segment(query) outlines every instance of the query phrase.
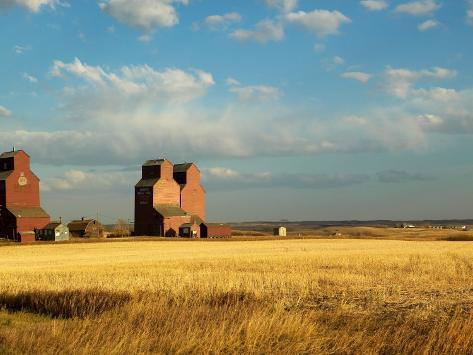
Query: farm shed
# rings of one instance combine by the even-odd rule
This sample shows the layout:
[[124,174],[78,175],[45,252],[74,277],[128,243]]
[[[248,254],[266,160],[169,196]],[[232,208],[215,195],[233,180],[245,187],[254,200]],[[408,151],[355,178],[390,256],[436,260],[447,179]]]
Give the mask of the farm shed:
[[180,231],[180,227],[184,224],[189,223],[191,219],[191,216],[178,206],[174,205],[160,204],[162,205],[156,205],[154,208],[157,214],[157,221],[159,225],[155,226],[161,228],[159,235],[167,237],[177,237]]
[[69,240],[69,231],[68,227],[59,222],[52,222],[43,228],[37,231],[37,240],[46,241],[62,241]]
[[188,223],[181,225],[179,228],[179,235],[180,237],[189,238],[200,238],[200,225],[196,223]]
[[42,228],[50,222],[50,217],[41,207],[40,201],[39,178],[30,170],[30,156],[22,150],[14,151],[0,154],[0,238],[5,238],[16,241],[23,242],[35,241],[35,230]]
[[24,232],[20,233],[16,241],[22,243],[26,243],[35,242],[36,240],[34,231],[26,231],[28,232]]
[[89,219],[81,218],[83,219],[71,221],[67,226],[69,230],[71,237],[102,238],[104,234],[104,230],[102,224],[98,221],[94,219]]
[[203,223],[200,225],[201,233],[201,238],[230,238],[232,235],[232,230],[231,226],[225,224],[217,223]]
[[285,237],[287,236],[287,231],[286,227],[281,226],[273,229],[273,234],[274,236]]
[[16,224],[16,234],[9,239],[20,242],[30,242],[35,241],[35,230],[49,222],[49,215],[40,207],[8,207],[5,214],[2,213],[7,226],[11,233],[12,229]]

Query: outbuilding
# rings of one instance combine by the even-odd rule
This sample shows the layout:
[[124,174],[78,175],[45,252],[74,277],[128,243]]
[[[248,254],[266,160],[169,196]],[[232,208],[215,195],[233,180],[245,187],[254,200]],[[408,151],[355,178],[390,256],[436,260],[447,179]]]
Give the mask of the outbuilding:
[[73,221],[68,224],[69,231],[71,237],[88,238],[102,238],[104,234],[104,230],[102,224],[98,221],[94,219],[86,219],[83,217],[82,219]]
[[70,239],[70,233],[68,227],[63,224],[59,222],[51,222],[42,229],[38,230],[36,236],[37,240],[46,241],[65,241]]
[[273,234],[274,236],[285,237],[287,236],[287,231],[286,227],[281,226],[273,229]]
[[181,225],[179,228],[179,235],[180,237],[189,238],[200,238],[200,227],[198,224],[194,223],[188,223]]
[[232,235],[232,227],[228,225],[220,223],[202,223],[200,226],[200,232],[201,238],[230,238]]

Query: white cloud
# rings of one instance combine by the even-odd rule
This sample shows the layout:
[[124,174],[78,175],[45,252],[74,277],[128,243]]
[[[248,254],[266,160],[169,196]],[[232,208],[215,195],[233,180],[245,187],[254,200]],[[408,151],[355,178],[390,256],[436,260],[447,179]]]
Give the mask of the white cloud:
[[0,105],[0,117],[10,117],[12,114],[12,112],[6,108]]
[[157,152],[174,160],[185,160],[191,155],[195,160],[212,157],[290,156],[297,154],[317,154],[325,152],[351,151],[362,147],[353,148],[352,143],[335,134],[332,141],[323,137],[323,131],[317,131],[312,127],[321,122],[314,118],[307,121],[302,117],[295,118],[294,109],[289,113],[281,114],[281,109],[261,108],[257,104],[253,109],[248,102],[240,105],[233,105],[222,110],[212,110],[197,107],[168,109],[161,112],[157,111],[145,110],[141,107],[131,107],[125,108],[118,105],[97,108],[86,100],[81,100],[82,105],[88,108],[83,113],[80,130],[77,123],[71,125],[72,129],[60,131],[44,131],[6,130],[0,131],[0,141],[7,146],[12,145],[19,146],[28,151],[34,152],[36,162],[52,165],[83,165],[90,166],[135,164],[150,157],[150,152]]
[[289,12],[296,8],[298,4],[298,0],[265,0],[266,4],[270,7],[276,8],[283,12]]
[[[455,72],[442,68],[414,71],[403,69],[391,69],[395,75],[410,83],[408,94],[400,105],[397,101],[395,107],[384,107],[366,112],[358,112],[349,117],[320,117],[299,107],[287,106],[280,101],[261,104],[262,100],[272,100],[281,96],[279,88],[263,85],[243,86],[236,79],[228,80],[229,88],[238,98],[225,105],[209,106],[206,101],[198,100],[214,82],[211,73],[173,69],[159,70],[146,66],[126,66],[118,70],[88,65],[77,59],[69,63],[55,61],[51,72],[64,88],[59,104],[58,116],[62,118],[60,131],[22,130],[0,130],[0,140],[5,146],[14,145],[33,152],[37,163],[91,166],[137,164],[149,157],[150,152],[159,152],[174,161],[185,160],[191,155],[195,160],[214,158],[310,155],[325,153],[420,149],[428,144],[427,133],[432,130],[449,133],[464,131],[473,133],[473,94],[441,88],[421,89],[414,86],[418,81],[452,77]],[[81,186],[83,174],[72,173],[48,184],[71,188],[75,184]],[[444,120],[435,126],[419,119],[420,115],[434,115]],[[213,171],[222,175],[236,175],[231,171]],[[307,178],[308,184],[328,180]]]
[[356,129],[359,140],[363,135],[359,129],[369,133],[367,137],[372,143],[377,135],[386,146],[396,149],[401,149],[392,138],[402,139],[409,149],[417,149],[428,146],[432,141],[428,135],[433,132],[443,134],[473,134],[473,89],[457,90],[450,88],[435,87],[431,88],[415,88],[414,85],[419,78],[452,77],[453,73],[447,74],[446,70],[438,70],[433,69],[416,72],[404,72],[402,77],[415,78],[403,99],[403,103],[390,105],[366,112],[361,116],[354,116],[346,117],[342,122],[350,126],[350,130]]
[[299,11],[290,13],[286,15],[286,20],[290,23],[299,25],[304,27],[316,35],[320,37],[337,34],[341,25],[345,23],[349,23],[352,21],[339,11],[317,10],[309,12]]
[[71,190],[77,187],[87,179],[87,173],[80,170],[70,170],[66,172],[64,178],[52,178],[45,182],[43,189],[47,187],[46,186],[52,189],[65,190]]
[[179,20],[175,4],[181,4],[188,5],[188,0],[142,0],[138,1],[120,0],[108,0],[99,3],[100,9],[120,22],[135,28],[145,31],[151,31],[159,27],[171,27],[178,24]]
[[218,178],[234,178],[239,177],[242,175],[240,173],[234,170],[227,168],[219,167],[215,167],[213,168],[209,168],[204,171],[206,175]]
[[239,29],[231,33],[231,37],[237,40],[242,41],[255,41],[261,43],[265,43],[271,41],[281,41],[284,37],[284,27],[280,22],[276,22],[271,20],[264,20],[256,24],[255,28],[252,30]]
[[412,120],[425,132],[429,132],[433,131],[446,134],[454,134],[458,133],[465,134],[473,134],[473,96],[473,90],[458,90],[438,87],[426,89],[422,88],[418,89],[411,89],[402,106],[404,111],[412,115]]
[[[159,152],[173,160],[185,160],[191,155],[195,159],[218,157],[234,157],[312,155],[324,153],[412,150],[422,149],[428,145],[427,133],[433,130],[443,133],[473,133],[473,92],[458,92],[458,99],[451,101],[436,101],[435,96],[425,95],[412,90],[412,95],[400,105],[383,107],[351,116],[327,120],[294,107],[284,107],[280,105],[253,105],[248,100],[240,105],[234,104],[218,109],[193,104],[189,107],[180,105],[174,108],[158,109],[144,108],[139,103],[134,106],[123,106],[119,103],[124,97],[115,97],[113,101],[101,92],[98,100],[104,106],[98,107],[92,97],[80,97],[80,104],[88,109],[80,116],[81,127],[73,121],[71,130],[46,132],[36,131],[0,131],[0,140],[5,146],[14,145],[33,152],[37,163],[93,166],[98,165],[113,165],[136,164],[149,157],[150,152]],[[442,122],[427,121],[429,116],[419,119],[421,115],[433,115],[442,118]],[[216,175],[236,175],[231,171],[213,171]]]
[[93,190],[115,189],[121,186],[126,187],[130,186],[135,182],[133,174],[117,171],[85,171],[77,169],[72,169],[65,172],[64,176],[48,178],[42,181],[41,188],[44,191],[79,191],[84,190],[88,191]]
[[360,81],[358,82],[366,83],[371,79],[371,75],[367,73],[361,72],[351,71],[353,72],[346,72],[341,75],[344,78],[355,80]]
[[329,71],[331,71],[344,64],[345,64],[345,60],[342,57],[338,56],[334,56],[334,57],[327,59],[327,58],[322,61],[323,65],[324,65],[326,70]]
[[387,1],[385,0],[364,0],[360,1],[360,2],[362,6],[371,11],[378,11],[386,9],[389,6]]
[[225,29],[232,24],[237,23],[241,21],[241,16],[239,13],[235,12],[230,12],[232,13],[227,13],[223,15],[212,15],[207,17],[204,21],[205,26],[214,31],[219,30]]
[[236,86],[234,85],[239,86],[240,84],[240,82],[234,78],[230,77],[226,79],[226,84],[232,86]]
[[439,79],[451,79],[457,76],[457,71],[439,67],[434,67],[429,70],[425,70],[421,71],[422,76],[434,78]]
[[367,118],[358,116],[347,116],[349,117],[345,117],[343,120],[344,123],[353,126],[364,126],[369,124],[369,120]]
[[408,14],[414,16],[422,16],[429,15],[433,14],[436,10],[440,9],[441,5],[435,0],[419,0],[417,1],[413,1],[398,5],[395,10],[396,13],[403,13]]
[[410,91],[414,83],[423,78],[440,79],[450,79],[456,76],[456,71],[439,67],[435,67],[428,70],[416,71],[400,68],[401,69],[396,69],[388,67],[385,72],[386,88],[387,92],[395,96],[402,98],[406,98]]
[[28,81],[32,83],[37,83],[38,81],[39,80],[35,77],[25,72],[24,74],[23,72],[23,78]]
[[441,117],[431,114],[424,114],[419,116],[418,115],[417,119],[420,125],[429,128],[442,125],[444,121]]
[[63,94],[60,98],[58,115],[62,120],[64,129],[60,131],[18,130],[0,131],[0,141],[34,151],[38,161],[53,164],[109,165],[135,162],[146,158],[150,152],[158,151],[175,160],[185,159],[190,154],[195,157],[243,157],[257,154],[268,155],[291,154],[296,151],[309,152],[339,149],[324,140],[317,142],[314,137],[304,137],[307,126],[295,125],[282,117],[292,117],[293,111],[284,114],[282,108],[272,110],[273,105],[260,105],[260,101],[276,99],[281,94],[279,89],[262,85],[251,87],[234,87],[236,95],[246,102],[238,100],[224,107],[211,107],[198,101],[188,102],[205,94],[208,87],[213,84],[212,74],[202,72],[188,72],[178,69],[159,71],[148,66],[127,66],[117,71],[88,65],[77,59],[69,63],[55,61],[50,73],[59,81],[63,78]]
[[16,54],[20,55],[32,49],[31,48],[30,46],[15,45],[13,49]]
[[147,43],[151,41],[152,41],[153,37],[151,34],[147,33],[145,34],[143,34],[138,37],[138,39],[140,42]]
[[427,20],[418,25],[419,32],[420,31],[426,31],[428,30],[439,26],[439,22],[435,20]]
[[[167,69],[159,71],[147,65],[135,66],[124,66],[117,72],[108,72],[99,66],[90,66],[82,62],[77,58],[71,63],[65,63],[58,60],[54,61],[51,73],[53,76],[60,77],[70,74],[86,82],[103,95],[108,96],[122,97],[122,101],[137,100],[141,103],[151,103],[157,101],[186,102],[205,94],[207,89],[215,83],[212,75],[201,70],[195,70],[191,73],[178,69]],[[71,94],[76,95],[78,90],[73,90]],[[86,88],[87,92],[91,88]]]
[[61,3],[59,0],[0,0],[0,8],[7,8],[15,6],[19,6],[31,12],[37,13],[44,7],[55,8],[56,5],[66,5]]
[[345,62],[345,60],[339,56],[335,56],[333,59],[333,63],[336,65],[343,65]]
[[417,100],[421,99],[426,100],[438,102],[452,102],[459,99],[460,97],[459,93],[456,90],[439,87],[427,89],[417,89],[411,90],[412,99]]
[[275,100],[279,98],[282,94],[280,89],[273,86],[261,85],[254,86],[234,86],[229,89],[230,92],[237,94],[240,100],[245,101],[251,100],[260,101],[264,101]]

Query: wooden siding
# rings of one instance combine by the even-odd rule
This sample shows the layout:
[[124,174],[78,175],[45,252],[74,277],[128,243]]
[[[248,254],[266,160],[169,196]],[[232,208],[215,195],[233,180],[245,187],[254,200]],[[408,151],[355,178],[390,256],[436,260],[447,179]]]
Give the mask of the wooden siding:
[[185,177],[186,184],[182,187],[181,192],[181,202],[180,200],[181,208],[190,214],[195,215],[199,217],[205,221],[206,217],[205,208],[205,191],[201,184],[201,177],[199,169],[193,163],[186,171],[186,179]]
[[153,190],[153,205],[162,204],[171,204],[180,205],[180,187],[173,178],[171,173],[171,179],[166,178],[162,178],[154,185]]
[[204,238],[228,238],[232,236],[232,229],[229,225],[221,224],[201,224],[201,237]]

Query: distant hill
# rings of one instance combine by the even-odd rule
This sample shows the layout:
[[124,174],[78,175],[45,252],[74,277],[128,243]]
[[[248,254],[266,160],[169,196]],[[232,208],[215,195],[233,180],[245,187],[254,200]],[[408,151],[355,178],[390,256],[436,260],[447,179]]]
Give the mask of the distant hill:
[[291,229],[316,229],[335,226],[356,227],[398,227],[405,223],[414,225],[419,227],[438,226],[473,226],[473,219],[446,219],[444,220],[404,220],[400,221],[392,220],[369,220],[365,221],[355,220],[329,221],[254,221],[230,223],[235,229],[242,230],[263,231],[267,231],[277,226],[283,225]]

